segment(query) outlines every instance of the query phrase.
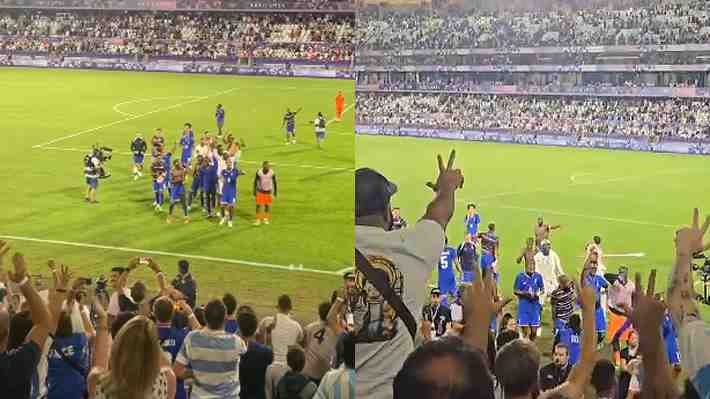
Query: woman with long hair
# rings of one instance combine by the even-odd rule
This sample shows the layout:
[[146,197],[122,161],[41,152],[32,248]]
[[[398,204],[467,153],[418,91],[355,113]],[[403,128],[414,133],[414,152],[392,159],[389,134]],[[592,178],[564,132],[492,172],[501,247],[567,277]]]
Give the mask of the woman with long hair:
[[155,324],[145,316],[136,316],[129,321],[120,329],[110,350],[110,360],[108,359],[109,343],[107,326],[103,317],[97,330],[97,344],[94,362],[95,366],[88,379],[90,397],[97,399],[173,399],[175,395],[176,383],[175,376],[169,364],[162,353]]

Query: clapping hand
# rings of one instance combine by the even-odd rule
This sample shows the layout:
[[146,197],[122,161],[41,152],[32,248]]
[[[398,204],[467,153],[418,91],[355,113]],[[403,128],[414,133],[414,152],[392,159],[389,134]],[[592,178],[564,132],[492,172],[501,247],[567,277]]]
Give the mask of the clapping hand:
[[455,150],[452,150],[449,157],[447,166],[445,166],[441,155],[437,155],[439,170],[439,175],[435,184],[429,181],[426,185],[435,192],[440,192],[441,190],[448,191],[452,191],[463,187],[464,178],[460,169],[453,169],[455,157]]

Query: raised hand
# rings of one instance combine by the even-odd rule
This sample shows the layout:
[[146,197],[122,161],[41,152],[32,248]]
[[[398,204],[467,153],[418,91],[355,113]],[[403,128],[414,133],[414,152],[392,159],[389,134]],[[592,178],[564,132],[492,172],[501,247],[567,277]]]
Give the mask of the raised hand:
[[464,178],[460,169],[453,169],[455,157],[455,150],[452,150],[449,157],[447,165],[445,167],[442,156],[437,154],[437,158],[439,170],[439,175],[435,184],[429,181],[426,185],[436,192],[443,190],[446,191],[452,191],[463,187]]
[[655,288],[656,270],[652,269],[649,276],[647,289],[644,295],[642,284],[642,278],[640,273],[635,273],[635,290],[632,296],[633,308],[631,315],[632,323],[639,329],[647,328],[660,329],[665,314],[666,304],[655,298]]
[[57,271],[55,279],[55,290],[59,289],[66,290],[72,277],[72,273],[70,272],[68,267],[64,265],[61,265],[60,269]]
[[12,281],[19,284],[26,277],[28,277],[24,257],[21,253],[15,253],[12,260],[14,267],[14,271],[9,272],[9,276]]
[[710,242],[703,246],[703,238],[710,227],[710,214],[706,219],[701,228],[699,221],[699,209],[695,208],[693,212],[692,224],[691,227],[683,227],[676,232],[675,244],[677,253],[683,255],[692,255],[705,249],[710,247]]
[[5,255],[9,252],[10,247],[8,243],[4,241],[0,240],[0,269],[2,269]]
[[578,296],[582,309],[595,309],[596,303],[596,293],[593,287],[589,284],[588,277],[590,273],[590,269],[584,268],[581,274],[580,288]]
[[488,334],[488,327],[493,316],[497,313],[512,300],[511,298],[501,299],[495,297],[495,283],[493,279],[493,273],[489,271],[483,279],[481,275],[480,267],[474,267],[473,282],[465,288],[463,299],[463,307],[465,327],[464,328],[464,339],[469,344],[485,351],[487,346]]

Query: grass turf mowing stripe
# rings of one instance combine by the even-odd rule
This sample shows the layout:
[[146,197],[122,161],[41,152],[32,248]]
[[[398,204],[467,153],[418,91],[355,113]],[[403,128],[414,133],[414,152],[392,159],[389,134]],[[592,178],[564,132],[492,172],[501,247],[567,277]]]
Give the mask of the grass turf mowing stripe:
[[312,273],[331,275],[340,275],[343,273],[310,268],[306,268],[301,265],[280,265],[242,260],[221,258],[189,254],[175,253],[160,251],[111,246],[95,244],[43,239],[8,235],[0,235],[1,239],[21,241],[26,241],[49,244],[111,250],[123,252],[149,254],[202,260],[251,266],[251,267],[264,268]]

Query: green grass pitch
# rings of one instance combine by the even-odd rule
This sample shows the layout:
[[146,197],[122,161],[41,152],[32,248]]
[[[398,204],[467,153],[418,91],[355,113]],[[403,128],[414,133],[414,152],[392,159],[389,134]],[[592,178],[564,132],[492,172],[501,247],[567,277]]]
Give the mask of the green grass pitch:
[[[451,149],[456,149],[456,167],[461,168],[465,177],[465,187],[458,192],[456,212],[447,230],[450,243],[457,245],[463,240],[466,203],[472,202],[477,205],[482,219],[482,229],[494,220],[501,242],[501,255],[498,264],[501,275],[500,286],[505,295],[511,295],[515,275],[523,269],[514,262],[527,238],[531,236],[537,216],[543,216],[548,224],[561,224],[563,228],[552,232],[553,249],[560,255],[566,273],[578,275],[583,260],[584,246],[596,233],[603,238],[602,245],[606,255],[645,253],[644,257],[607,257],[606,262],[609,271],[616,271],[619,265],[629,265],[631,273],[641,272],[646,280],[650,268],[658,269],[658,286],[664,289],[673,261],[673,236],[678,226],[690,224],[693,207],[700,207],[703,215],[710,214],[710,157],[641,153],[601,150],[560,148],[374,136],[357,136],[357,167],[367,166],[377,169],[399,186],[399,192],[393,199],[393,206],[401,207],[403,215],[411,224],[421,217],[433,194],[424,184],[437,176],[436,153],[442,154],[446,158]],[[700,305],[704,314],[710,317],[710,306]],[[432,273],[432,284],[437,275]],[[695,287],[702,292],[702,285]],[[545,316],[549,321],[549,310]]]
[[[0,235],[24,238],[12,241],[13,247],[26,253],[33,273],[47,273],[45,264],[50,257],[72,266],[77,274],[95,277],[139,254],[131,249],[158,251],[156,258],[170,277],[176,273],[177,254],[195,255],[191,262],[200,287],[200,300],[231,291],[241,303],[251,303],[261,313],[273,311],[277,294],[288,293],[293,296],[297,314],[310,319],[318,302],[328,298],[333,287],[341,282],[336,273],[352,264],[353,221],[354,113],[350,108],[341,123],[330,123],[323,151],[316,148],[311,121],[319,110],[332,120],[336,91],[342,90],[349,104],[353,103],[354,83],[348,80],[249,77],[95,71],[0,69],[0,130],[4,131],[5,145],[0,147],[0,208]],[[139,131],[148,142],[156,127],[162,127],[169,143],[178,140],[184,122],[192,122],[198,137],[206,130],[215,133],[214,110],[218,102],[226,107],[226,127],[247,143],[240,165],[248,174],[238,180],[239,196],[233,229],[218,226],[216,221],[206,221],[198,207],[191,210],[192,224],[165,224],[166,213],[156,214],[152,208],[151,179],[147,176],[133,182],[128,144]],[[263,160],[271,160],[278,176],[280,194],[274,204],[273,224],[269,226],[252,227],[255,203],[251,193],[254,173]],[[100,182],[97,206],[84,203],[83,152],[95,143],[114,148],[115,154],[107,166],[114,176]],[[303,108],[297,119],[298,144],[286,146],[280,120],[286,108]],[[275,270],[272,265],[308,269],[312,271]],[[149,272],[138,270],[137,277],[152,279]],[[198,257],[224,258],[232,262],[216,261]]]

